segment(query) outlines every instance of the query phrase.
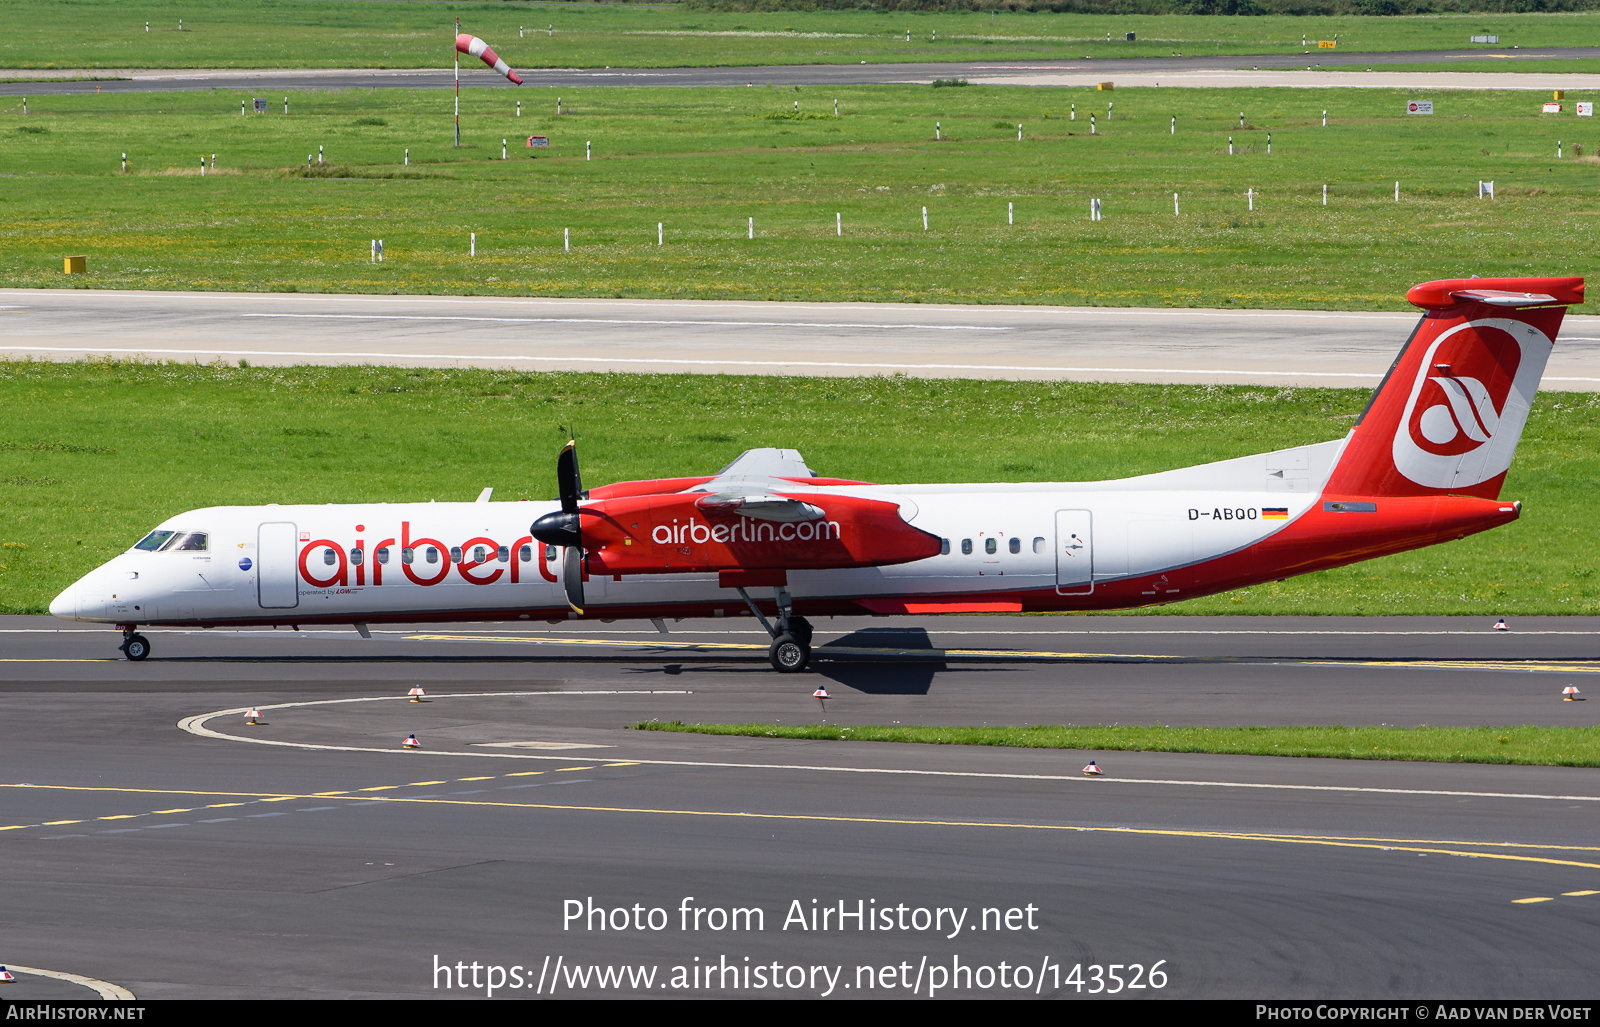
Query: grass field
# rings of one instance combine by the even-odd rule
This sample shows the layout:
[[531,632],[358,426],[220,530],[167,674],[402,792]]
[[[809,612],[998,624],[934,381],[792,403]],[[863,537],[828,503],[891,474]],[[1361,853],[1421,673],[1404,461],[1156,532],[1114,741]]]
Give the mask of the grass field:
[[1342,50],[1375,51],[1471,48],[1472,34],[1497,33],[1502,42],[1485,53],[1513,47],[1573,45],[1596,38],[1600,13],[1431,15],[1400,17],[1302,17],[1120,16],[970,12],[713,12],[661,5],[387,2],[329,3],[312,0],[75,0],[8,0],[0,68],[284,67],[441,67],[450,64],[455,17],[465,30],[484,37],[515,67],[632,67],[984,60],[1302,52],[1302,38],[1336,40]]
[[1205,728],[1201,727],[1130,726],[939,727],[866,725],[692,724],[653,721],[634,724],[635,729],[703,734],[850,741],[870,741],[1116,751],[1153,751],[1352,759],[1600,767],[1600,729],[1527,726],[1456,728],[1425,727],[1417,728],[1326,726]]
[[[1405,287],[1435,277],[1586,273],[1600,204],[1600,133],[1592,119],[1539,114],[1540,95],[1514,91],[1437,94],[1434,117],[1406,116],[1407,92],[1357,89],[1116,90],[888,86],[799,90],[762,87],[725,89],[468,90],[463,99],[463,148],[451,146],[451,100],[446,92],[344,91],[292,95],[290,114],[239,115],[239,92],[38,97],[1,108],[0,215],[0,285],[61,286],[62,255],[88,254],[90,273],[71,283],[98,287],[1208,306],[1402,308]],[[371,238],[385,239],[387,262],[368,263]],[[1496,180],[1498,200],[1477,199],[1478,180]],[[549,135],[548,151],[518,145],[531,134]],[[1103,200],[1105,220],[1088,221],[1089,199]],[[320,147],[327,163],[298,178]],[[201,178],[198,163],[216,154],[216,170]]]
[[[1363,391],[1010,382],[551,374],[381,368],[254,368],[118,362],[63,364],[0,362],[0,613],[43,612],[56,591],[140,538],[154,524],[185,509],[232,504],[469,500],[491,485],[498,501],[554,496],[554,461],[568,425],[578,424],[586,483],[708,473],[749,447],[796,446],[819,473],[886,482],[1081,480],[1126,476],[1342,436],[1367,401]],[[1526,504],[1519,522],[1447,545],[1160,609],[1173,613],[1316,614],[1592,614],[1600,612],[1592,512],[1600,506],[1600,397],[1540,394],[1505,489]]]

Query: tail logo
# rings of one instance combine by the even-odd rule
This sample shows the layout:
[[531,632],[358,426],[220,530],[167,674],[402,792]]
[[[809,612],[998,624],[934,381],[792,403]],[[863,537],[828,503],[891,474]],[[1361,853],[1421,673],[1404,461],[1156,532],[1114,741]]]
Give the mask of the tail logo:
[[1537,328],[1515,319],[1492,318],[1464,323],[1447,330],[1429,345],[1417,374],[1393,446],[1394,466],[1407,478],[1424,487],[1444,489],[1470,487],[1507,471],[1553,342]]

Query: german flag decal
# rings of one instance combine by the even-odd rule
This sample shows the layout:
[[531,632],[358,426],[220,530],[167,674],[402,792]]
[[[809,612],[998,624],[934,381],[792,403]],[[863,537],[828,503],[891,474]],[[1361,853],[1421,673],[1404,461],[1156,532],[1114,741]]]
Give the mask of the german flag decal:
[[1288,515],[1288,508],[1262,508],[1261,515],[1264,520],[1287,519]]

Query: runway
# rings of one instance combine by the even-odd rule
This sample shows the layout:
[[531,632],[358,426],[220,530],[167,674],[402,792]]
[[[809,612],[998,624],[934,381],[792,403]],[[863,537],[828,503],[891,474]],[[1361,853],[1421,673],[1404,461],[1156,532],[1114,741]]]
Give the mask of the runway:
[[[261,364],[372,364],[596,371],[850,376],[901,373],[918,377],[1375,387],[1418,319],[1402,312],[1272,311],[897,304],[855,304],[52,290],[0,290],[0,355],[70,361],[98,355]],[[1600,388],[1600,317],[1568,316],[1543,380],[1546,389],[1583,392]]]
[[[527,87],[644,86],[713,87],[928,83],[936,78],[959,77],[998,84],[1068,84],[1050,76],[1076,76],[1071,83],[1089,85],[1120,75],[1130,84],[1209,85],[1312,85],[1303,72],[1308,63],[1316,69],[1373,66],[1382,80],[1316,72],[1318,86],[1394,87],[1394,80],[1380,69],[1389,64],[1438,64],[1444,69],[1463,60],[1503,60],[1508,72],[1483,76],[1493,86],[1455,86],[1471,88],[1591,88],[1600,76],[1589,74],[1516,73],[1511,69],[1528,60],[1592,59],[1600,56],[1600,47],[1546,47],[1526,49],[1498,48],[1383,52],[1317,51],[1251,55],[1202,55],[1092,59],[659,68],[518,69]],[[3,69],[0,96],[29,96],[103,92],[147,92],[220,90],[291,91],[369,88],[446,89],[454,86],[453,68],[427,69]],[[517,88],[492,71],[463,68],[460,77],[466,87]],[[1428,87],[1432,72],[1412,73],[1400,81]]]
[[[41,618],[0,617],[0,899],[8,910],[0,960],[76,974],[147,998],[462,995],[453,967],[502,968],[496,997],[659,995],[705,997],[1046,996],[1192,997],[1289,998],[1589,997],[1588,945],[1600,915],[1600,847],[1593,842],[1600,781],[1594,769],[1019,750],[691,736],[629,730],[640,720],[872,723],[1537,723],[1593,726],[1600,706],[1559,701],[1567,682],[1586,690],[1600,666],[1600,619],[1518,619],[1502,634],[1486,619],[1139,617],[850,618],[818,623],[815,673],[781,678],[767,669],[760,634],[744,621],[674,623],[668,635],[630,624],[396,626],[364,641],[352,631],[150,631],[154,655],[141,665],[116,659],[115,632]],[[25,999],[72,984],[23,976],[4,996]],[[410,686],[426,687],[431,703],[407,702]],[[833,693],[824,710],[810,692],[821,683]],[[1078,773],[1093,755],[1106,777]]]

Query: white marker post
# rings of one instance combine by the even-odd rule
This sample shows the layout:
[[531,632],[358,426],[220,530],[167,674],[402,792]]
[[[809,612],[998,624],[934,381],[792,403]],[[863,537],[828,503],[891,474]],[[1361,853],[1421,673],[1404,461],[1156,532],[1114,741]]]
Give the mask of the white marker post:
[[838,237],[842,237],[842,213],[836,213],[836,234]]
[[475,232],[470,233],[470,248],[469,255],[475,257]]
[[564,230],[564,248],[566,252],[570,252],[570,228]]
[[658,222],[658,246],[662,246],[664,243],[664,234],[663,223]]
[[1322,113],[1322,127],[1327,127],[1327,112],[1325,109]]
[[150,23],[147,21],[145,25],[145,31],[148,33],[150,30]]
[[1400,193],[1400,184],[1398,180],[1395,182],[1394,193],[1394,198],[1395,202],[1398,202]]
[[241,116],[245,116],[246,112],[246,101],[241,100]]
[[502,160],[508,160],[507,140],[503,137],[502,144]]
[[121,169],[125,174],[126,170],[127,158],[125,151],[122,155]]
[[289,115],[289,98],[287,95],[284,100],[284,111],[285,115]]
[[592,141],[586,141],[586,161],[592,160]]
[[1174,115],[1171,119],[1171,129],[1170,134],[1175,136],[1175,125],[1176,119]]
[[1014,202],[1008,201],[1008,225],[1014,225]]
[[1022,141],[1022,131],[1023,127],[1021,123],[1018,124],[1017,138],[1019,142]]
[[753,240],[753,216],[748,218],[748,239]]
[[213,171],[215,169],[216,161],[216,155],[214,152],[211,156],[211,160],[210,165]]
[[384,248],[383,241],[381,238],[377,240],[377,259],[380,263],[384,261]]
[[1071,104],[1070,116],[1070,120],[1075,122],[1075,103]]
[[1272,150],[1271,133],[1269,132],[1267,135],[1267,154],[1271,156]]
[[558,96],[557,113],[559,117],[562,113],[562,98]]
[[924,231],[928,231],[928,215],[926,205],[922,209],[922,219]]
[[1234,145],[1233,138],[1230,134],[1228,145],[1228,151],[1230,156],[1234,155]]
[[940,122],[936,120],[936,141],[942,140],[942,126]]
[[1240,124],[1239,126],[1241,130],[1245,127],[1245,116],[1242,111],[1240,114]]
[[320,167],[324,163],[323,154],[323,146],[319,144],[317,156],[317,162]]
[[1096,120],[1094,115],[1090,115],[1091,136],[1097,134],[1096,125]]
[[200,159],[200,173],[201,177],[205,177],[206,171],[206,161],[203,155]]
[[838,105],[837,99],[833,100],[834,108],[834,116],[837,117],[839,116]]
[[404,155],[404,166],[409,166],[409,148],[405,148]]
[[1557,150],[1557,155],[1558,159],[1562,159],[1562,142],[1558,139]]
[[1248,210],[1253,211],[1253,188],[1249,188],[1247,191]]
[[520,118],[521,114],[521,104],[520,99],[516,103],[516,117]]
[[1179,206],[1179,194],[1175,192],[1173,195],[1174,205],[1174,214],[1176,218],[1180,213]]
[[1328,186],[1325,183],[1322,187],[1322,204],[1325,208],[1327,205]]
[[377,260],[377,242],[375,238],[370,241],[370,247],[369,262],[375,264]]

